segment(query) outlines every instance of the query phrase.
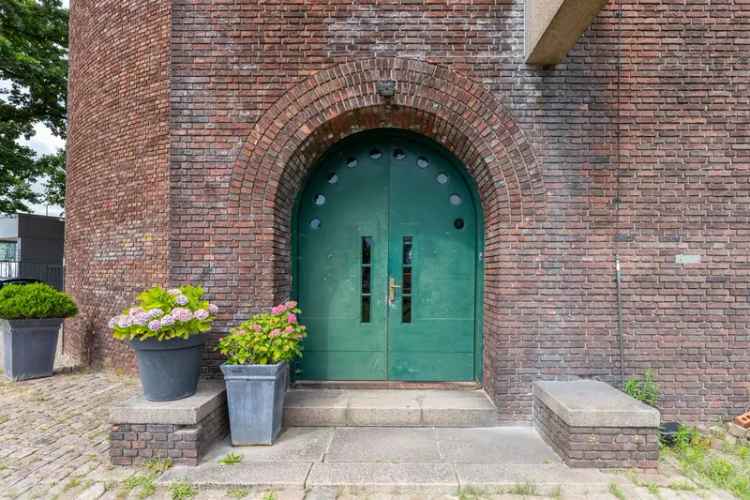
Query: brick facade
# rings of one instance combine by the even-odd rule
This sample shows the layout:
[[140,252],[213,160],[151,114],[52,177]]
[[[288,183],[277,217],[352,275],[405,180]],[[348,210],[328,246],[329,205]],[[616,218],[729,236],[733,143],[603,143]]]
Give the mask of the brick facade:
[[580,427],[572,427],[565,422],[540,400],[535,399],[533,406],[534,425],[544,440],[557,452],[567,465],[572,467],[591,468],[630,468],[657,469],[659,456],[659,428]]
[[[223,312],[215,336],[243,317],[288,295],[290,288],[290,226],[293,201],[317,157],[339,139],[359,130],[388,126],[414,130],[443,144],[462,160],[478,185],[485,222],[484,384],[505,420],[530,420],[532,380],[592,376],[615,383],[620,375],[614,255],[621,258],[625,375],[653,369],[664,393],[659,405],[665,418],[706,421],[746,410],[750,396],[750,321],[747,301],[750,278],[750,103],[749,90],[750,3],[738,0],[703,2],[622,0],[622,17],[617,17],[618,3],[612,0],[561,65],[548,69],[523,64],[523,0],[446,2],[317,2],[76,0],[71,11],[71,83],[66,285],[82,306],[82,315],[66,327],[65,350],[80,356],[91,346],[94,361],[117,367],[134,366],[127,350],[109,341],[105,320],[132,299],[136,290],[154,284],[204,283]],[[396,80],[397,94],[390,100],[377,95],[375,81]],[[211,352],[205,365],[219,362]]]

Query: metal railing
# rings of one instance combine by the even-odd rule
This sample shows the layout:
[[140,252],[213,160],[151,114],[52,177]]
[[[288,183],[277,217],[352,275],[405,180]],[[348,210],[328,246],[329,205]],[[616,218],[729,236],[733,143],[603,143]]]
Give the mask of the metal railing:
[[35,279],[45,282],[62,291],[64,284],[64,268],[62,264],[53,264],[18,261],[0,261],[0,280],[19,278]]

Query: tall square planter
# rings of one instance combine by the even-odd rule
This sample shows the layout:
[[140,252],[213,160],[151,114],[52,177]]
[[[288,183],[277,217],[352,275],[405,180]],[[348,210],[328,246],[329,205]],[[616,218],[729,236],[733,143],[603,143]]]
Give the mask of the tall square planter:
[[42,319],[0,320],[3,335],[4,367],[5,375],[12,380],[17,381],[52,376],[59,332],[63,319],[60,318]]
[[231,441],[234,446],[251,445],[271,445],[281,430],[285,395],[288,383],[289,369],[287,362],[273,365],[221,365],[226,384],[230,425]]

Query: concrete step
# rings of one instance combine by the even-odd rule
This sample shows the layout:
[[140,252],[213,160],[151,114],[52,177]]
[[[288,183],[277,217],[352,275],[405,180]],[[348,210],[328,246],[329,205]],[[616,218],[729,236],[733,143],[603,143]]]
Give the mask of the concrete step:
[[496,407],[483,390],[392,390],[364,389],[360,390],[292,389],[287,393],[285,405],[284,422],[287,427],[334,427],[339,426],[362,427],[483,427],[494,426],[498,423]]

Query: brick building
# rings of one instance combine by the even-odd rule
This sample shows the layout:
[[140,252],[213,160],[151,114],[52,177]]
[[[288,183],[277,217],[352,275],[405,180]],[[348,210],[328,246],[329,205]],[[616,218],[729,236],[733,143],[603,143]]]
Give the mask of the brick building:
[[[489,392],[505,421],[531,418],[531,382],[539,379],[596,378],[613,383],[652,368],[663,392],[659,405],[665,418],[705,421],[747,410],[750,393],[750,130],[750,3],[746,0],[625,0],[579,4],[605,4],[559,62],[533,57],[535,11],[522,0],[400,1],[74,0],[71,11],[71,68],[65,287],[78,299],[82,314],[66,326],[65,350],[101,365],[133,368],[132,352],[109,336],[106,320],[131,301],[136,291],[153,284],[202,283],[222,309],[213,339],[246,316],[290,296],[299,297],[310,332],[301,377],[316,379],[477,380]],[[205,366],[215,366],[219,357],[208,351]]]

